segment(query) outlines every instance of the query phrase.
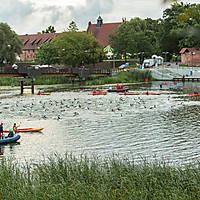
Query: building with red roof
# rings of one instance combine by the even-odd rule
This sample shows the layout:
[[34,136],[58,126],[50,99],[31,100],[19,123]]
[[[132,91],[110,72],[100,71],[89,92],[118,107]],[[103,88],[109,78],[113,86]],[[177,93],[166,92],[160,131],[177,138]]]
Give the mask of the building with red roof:
[[42,34],[33,34],[19,35],[19,38],[23,40],[23,44],[24,46],[22,52],[19,56],[22,61],[33,61],[38,47],[42,44],[52,41],[54,37],[58,37],[61,36],[62,33],[46,33]]
[[196,48],[182,48],[180,52],[179,52],[181,55],[181,64],[195,66],[199,66],[200,64],[200,51],[195,49]]
[[[23,61],[33,61],[35,57],[36,51],[37,53],[37,48],[42,44],[52,41],[54,37],[58,37],[61,36],[62,33],[47,33],[43,34],[33,34],[19,35],[19,39],[20,37],[23,41],[23,45],[24,45],[22,54],[20,55],[19,56],[22,62]],[[103,19],[99,16],[97,20],[97,24],[93,24],[90,22],[88,23],[87,34],[91,34],[105,47],[109,45],[109,35],[114,34],[120,24],[124,23],[123,22],[115,23],[103,23]]]
[[[114,34],[115,34],[115,31],[119,28],[117,27],[123,23],[124,22],[115,23],[103,23],[103,19],[99,16],[97,20],[97,24],[92,24],[90,21],[88,24],[87,32],[88,34],[92,34],[100,43],[101,44],[105,47],[109,45],[109,35]],[[122,20],[124,21],[124,19]]]

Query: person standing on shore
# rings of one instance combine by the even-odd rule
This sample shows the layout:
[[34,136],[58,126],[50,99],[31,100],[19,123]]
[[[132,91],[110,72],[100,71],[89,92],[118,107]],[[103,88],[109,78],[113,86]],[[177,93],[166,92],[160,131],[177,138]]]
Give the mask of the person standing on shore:
[[1,123],[0,126],[0,139],[3,139],[3,123]]

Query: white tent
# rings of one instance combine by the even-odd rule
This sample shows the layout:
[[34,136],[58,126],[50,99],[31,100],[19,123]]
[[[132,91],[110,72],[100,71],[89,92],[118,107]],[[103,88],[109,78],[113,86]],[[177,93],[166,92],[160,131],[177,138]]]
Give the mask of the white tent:
[[160,65],[164,64],[163,63],[163,57],[155,55],[152,55],[152,59],[155,59],[157,64]]

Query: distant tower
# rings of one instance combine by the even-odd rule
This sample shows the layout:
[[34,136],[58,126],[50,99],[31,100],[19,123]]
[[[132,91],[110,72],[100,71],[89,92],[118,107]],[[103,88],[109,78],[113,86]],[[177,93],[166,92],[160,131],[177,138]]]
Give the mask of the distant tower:
[[99,28],[100,28],[103,23],[103,20],[100,15],[97,20],[97,24],[96,27]]

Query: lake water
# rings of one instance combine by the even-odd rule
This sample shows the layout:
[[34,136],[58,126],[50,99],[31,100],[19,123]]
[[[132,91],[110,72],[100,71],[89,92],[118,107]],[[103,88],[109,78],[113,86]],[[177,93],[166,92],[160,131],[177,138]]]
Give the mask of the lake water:
[[[176,85],[170,83],[165,87],[174,89],[160,89],[160,82],[155,82],[150,85],[129,85],[130,91],[143,93],[148,90],[154,92],[160,92],[162,95],[138,95],[126,96],[115,93],[109,93],[104,96],[93,96],[88,94],[92,89],[90,88],[67,90],[65,86],[48,87],[44,87],[45,92],[55,90],[48,96],[27,95],[19,96],[20,88],[13,89],[5,88],[0,90],[0,119],[4,124],[4,129],[10,129],[15,121],[22,128],[30,127],[37,128],[44,128],[41,133],[21,133],[21,138],[18,144],[0,145],[1,157],[13,157],[20,161],[38,161],[56,152],[62,154],[66,152],[72,153],[77,156],[81,154],[96,155],[103,157],[115,154],[121,157],[126,156],[130,156],[136,159],[146,158],[150,158],[164,159],[178,165],[187,163],[193,161],[199,160],[200,156],[200,131],[199,127],[200,117],[200,97],[192,97],[187,94],[196,89],[200,90],[200,83],[177,83]],[[102,86],[101,89],[106,91],[109,86]]]

